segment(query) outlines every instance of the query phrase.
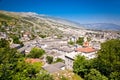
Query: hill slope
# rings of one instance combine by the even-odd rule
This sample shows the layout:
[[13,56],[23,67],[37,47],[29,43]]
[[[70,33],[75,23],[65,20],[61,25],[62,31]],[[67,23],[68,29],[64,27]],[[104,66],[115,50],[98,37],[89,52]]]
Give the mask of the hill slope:
[[[19,12],[14,12],[0,11],[0,23],[1,27],[2,25],[6,26],[10,26],[14,27],[14,31],[12,32],[19,32],[18,35],[21,31],[28,32],[29,32],[33,34],[39,35],[54,36],[61,36],[65,33],[68,33],[63,31],[68,28],[73,29],[84,29],[78,25],[75,24],[63,19],[55,18],[43,15],[35,14],[37,13],[27,12],[23,12],[17,13]],[[61,28],[63,29],[58,29]]]

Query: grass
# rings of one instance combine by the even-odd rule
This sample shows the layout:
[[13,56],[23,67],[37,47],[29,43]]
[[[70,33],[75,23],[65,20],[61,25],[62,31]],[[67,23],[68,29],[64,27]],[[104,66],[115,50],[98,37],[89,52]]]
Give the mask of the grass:
[[10,20],[14,19],[14,18],[1,13],[0,14],[0,18],[8,20]]
[[71,71],[67,70],[64,70],[53,74],[54,79],[57,80],[83,80],[81,77]]

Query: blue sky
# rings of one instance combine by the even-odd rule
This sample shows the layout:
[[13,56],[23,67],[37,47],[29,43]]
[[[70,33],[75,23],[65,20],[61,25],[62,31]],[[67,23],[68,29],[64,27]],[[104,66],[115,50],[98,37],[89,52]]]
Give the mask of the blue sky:
[[78,22],[82,24],[85,23],[91,23],[106,22],[115,23],[119,24],[120,22],[120,0],[0,0],[0,10],[14,11],[17,12],[35,12],[41,14],[63,18]]

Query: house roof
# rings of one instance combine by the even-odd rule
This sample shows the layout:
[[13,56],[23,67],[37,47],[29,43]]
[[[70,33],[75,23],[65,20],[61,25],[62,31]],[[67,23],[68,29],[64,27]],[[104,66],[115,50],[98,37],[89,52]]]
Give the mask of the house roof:
[[37,59],[30,58],[28,58],[24,61],[30,63],[41,62],[41,60],[36,58]]
[[25,32],[24,35],[29,35],[30,33],[29,32]]
[[48,66],[43,67],[43,69],[44,69],[49,72],[52,73],[62,70],[60,69],[65,66],[65,64],[61,62],[59,62],[57,63],[48,65]]
[[11,44],[10,47],[12,48],[16,48],[20,47],[20,44]]
[[94,52],[97,50],[91,47],[84,47],[82,48],[77,48],[76,51],[79,52],[83,52],[87,53]]

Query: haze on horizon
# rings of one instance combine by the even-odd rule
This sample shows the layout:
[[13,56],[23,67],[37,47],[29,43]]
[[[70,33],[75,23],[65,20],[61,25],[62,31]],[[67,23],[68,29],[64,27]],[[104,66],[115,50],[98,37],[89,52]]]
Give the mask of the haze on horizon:
[[0,10],[12,11],[17,12],[35,12],[39,14],[43,14],[56,17],[67,19],[73,21],[78,22],[82,24],[93,23],[115,23],[120,25],[120,1],[118,0],[35,0],[37,1],[33,0],[0,0]]

